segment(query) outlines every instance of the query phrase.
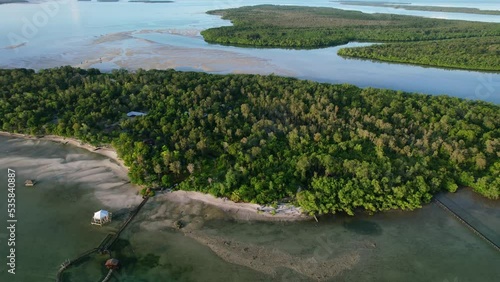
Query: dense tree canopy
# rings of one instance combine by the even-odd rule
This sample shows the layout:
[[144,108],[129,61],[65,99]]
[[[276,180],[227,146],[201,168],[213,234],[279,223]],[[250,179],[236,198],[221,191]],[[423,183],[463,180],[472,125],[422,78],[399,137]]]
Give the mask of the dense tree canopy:
[[[416,63],[436,66],[499,71],[500,65],[498,61],[500,40],[500,24],[438,19],[388,14],[367,14],[356,11],[349,11],[330,8],[262,5],[223,10],[209,11],[231,21],[234,25],[208,29],[202,32],[206,42],[213,43],[246,46],[294,48],[313,48],[342,45],[352,41],[371,42],[401,42],[395,46],[384,45],[366,49],[344,50],[342,54],[351,56],[387,60],[385,61]],[[440,40],[437,46],[426,42]],[[379,50],[384,54],[376,54]]]
[[[433,41],[427,41],[411,43],[394,43],[351,48],[343,48],[339,50],[338,54],[342,56],[372,59],[393,62],[398,62],[425,65],[433,65],[437,64],[443,67],[491,71],[500,71],[500,37],[485,37],[483,38],[476,38],[456,39]],[[457,52],[461,55],[449,56],[450,52],[454,53]]]
[[[132,73],[122,70],[103,75],[96,69],[85,70],[64,67],[36,72],[29,69],[0,70],[0,128],[5,131],[37,135],[50,134],[75,137],[94,144],[112,144],[129,167],[130,180],[138,184],[169,187],[175,183],[179,189],[202,191],[239,201],[268,203],[289,197],[311,213],[332,213],[343,211],[351,214],[357,209],[376,211],[392,209],[414,209],[429,201],[434,193],[444,190],[455,191],[458,186],[469,186],[486,197],[498,199],[500,190],[500,109],[497,105],[442,96],[419,95],[371,88],[361,89],[351,85],[334,85],[274,76],[246,75],[215,75],[202,73],[152,70]],[[148,115],[132,118],[125,116],[128,111],[144,111]]]
[[424,6],[411,4],[384,2],[357,1],[338,1],[343,5],[366,6],[381,7],[385,7],[399,9],[409,10],[426,11],[435,12],[458,13],[478,14],[489,15],[500,15],[500,10],[485,10],[476,8],[464,7],[436,6]]

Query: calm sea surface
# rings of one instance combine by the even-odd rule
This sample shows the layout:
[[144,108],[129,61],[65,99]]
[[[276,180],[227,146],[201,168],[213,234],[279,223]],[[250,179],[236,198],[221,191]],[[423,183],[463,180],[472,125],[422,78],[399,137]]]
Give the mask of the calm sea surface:
[[[36,69],[66,65],[85,67],[96,67],[106,71],[118,68],[136,69],[141,68],[175,68],[181,70],[196,70],[217,73],[247,73],[276,74],[333,83],[349,83],[364,87],[375,87],[432,94],[441,94],[500,103],[500,74],[455,70],[451,70],[341,58],[335,54],[340,47],[311,50],[294,50],[243,48],[206,44],[198,33],[203,29],[230,24],[230,22],[204,13],[209,10],[267,3],[287,5],[301,5],[333,7],[370,12],[393,13],[442,18],[492,22],[500,22],[500,16],[412,11],[399,9],[353,6],[347,6],[328,1],[296,1],[223,0],[215,1],[187,0],[163,4],[130,3],[123,1],[114,3],[88,2],[68,0],[38,4],[18,4],[0,5],[0,67],[23,67]],[[421,5],[463,6],[485,9],[500,9],[499,1],[437,1],[421,0],[410,2]],[[348,46],[359,46],[356,42]]]

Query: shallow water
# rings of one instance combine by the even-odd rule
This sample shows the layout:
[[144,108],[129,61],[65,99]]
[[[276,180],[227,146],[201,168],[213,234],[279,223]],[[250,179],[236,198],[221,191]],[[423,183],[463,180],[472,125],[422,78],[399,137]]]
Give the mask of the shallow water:
[[[286,223],[235,221],[218,209],[198,202],[180,204],[162,200],[158,197],[148,202],[111,251],[122,263],[124,267],[115,274],[116,281],[387,281],[466,281],[481,282],[500,280],[500,254],[489,245],[436,205],[431,204],[413,212],[392,211],[371,216],[362,214],[352,217],[339,215],[320,218],[320,222],[300,222]],[[98,245],[107,233],[115,229],[132,205],[114,205],[107,207],[100,202],[96,193],[113,187],[112,193],[135,195],[135,189],[115,169],[116,165],[98,155],[65,145],[44,141],[23,140],[0,137],[0,172],[9,167],[16,169],[18,184],[28,178],[36,178],[40,182],[33,188],[18,186],[17,274],[13,276],[6,273],[3,266],[0,271],[0,281],[53,281],[60,263]],[[445,196],[461,207],[461,214],[490,229],[489,237],[500,242],[500,206],[498,201],[488,201],[466,190]],[[64,281],[97,281],[103,278],[106,272],[103,264],[107,257],[96,255],[65,272]],[[118,216],[112,225],[99,228],[89,224],[92,213],[101,208],[108,208]],[[6,259],[5,229],[0,228],[0,256]],[[6,201],[0,202],[0,222],[6,223]],[[173,228],[173,222],[180,219],[187,225],[179,231]],[[0,173],[0,183],[6,183],[6,173]],[[0,199],[7,198],[3,188]]]
[[[127,180],[119,176],[111,169],[112,165],[109,160],[95,154],[91,154],[84,150],[64,145],[40,141],[12,139],[0,136],[0,181],[1,185],[0,222],[6,227],[7,213],[7,168],[15,169],[16,173],[16,218],[18,219],[16,231],[16,250],[17,264],[15,277],[6,273],[7,236],[5,227],[1,227],[0,244],[2,267],[0,271],[0,281],[53,281],[59,266],[64,260],[72,258],[98,244],[106,233],[107,229],[89,225],[94,211],[107,207],[98,202],[94,195],[96,188],[111,185],[122,185],[124,189],[135,189],[128,184],[124,184]],[[24,187],[25,179],[37,179],[35,187]],[[108,228],[113,228],[114,224]]]
[[[362,87],[370,87],[385,88],[436,95],[443,94],[463,98],[488,101],[500,104],[500,74],[472,72],[471,71],[442,69],[420,66],[414,66],[355,59],[348,59],[337,56],[339,48],[365,46],[372,44],[354,42],[341,46],[309,50],[288,50],[268,48],[242,48],[209,44],[203,41],[202,37],[191,37],[153,32],[145,34],[133,35],[137,38],[147,39],[163,46],[173,46],[177,48],[218,52],[224,52],[230,56],[230,54],[240,54],[249,58],[257,58],[264,61],[258,67],[249,71],[253,73],[272,73],[330,83],[350,83]],[[250,68],[250,64],[240,65],[228,59],[221,64],[216,69],[218,74],[232,72],[236,69],[243,69]],[[193,69],[203,70],[203,68],[197,67]],[[203,57],[198,52],[197,57]],[[162,60],[159,55],[156,60]]]
[[[492,15],[493,16],[485,15],[473,14],[453,13],[433,12],[414,11],[384,7],[354,6],[348,5],[348,6],[332,2],[332,7],[336,8],[345,9],[356,10],[368,13],[388,13],[409,15],[430,17],[448,19],[456,19],[474,21],[500,22],[500,17]],[[369,0],[367,2],[388,2],[407,3],[411,3],[411,5],[426,6],[460,7],[466,7],[475,8],[483,10],[499,10],[500,8],[498,1],[494,0],[473,1],[465,0],[412,0],[391,1]]]
[[[86,68],[95,67],[107,71],[119,68],[135,69],[150,68],[206,71],[216,73],[243,73],[276,74],[333,83],[349,83],[364,87],[375,87],[430,94],[445,94],[457,97],[500,103],[500,74],[486,73],[374,62],[367,60],[344,59],[335,55],[339,47],[311,50],[294,50],[243,48],[206,44],[198,33],[203,29],[231,24],[230,22],[204,13],[209,10],[267,3],[290,5],[302,5],[332,7],[360,10],[367,12],[381,12],[456,19],[500,22],[500,16],[423,12],[397,9],[341,5],[327,0],[303,1],[294,0],[282,1],[250,0],[217,1],[185,0],[167,4],[130,3],[123,1],[117,3],[67,1],[44,4],[25,4],[0,5],[0,43],[0,68],[26,67],[36,69],[69,65]],[[472,7],[486,9],[500,9],[495,1],[442,1],[433,4]],[[432,2],[427,0],[416,0],[411,3],[424,5]],[[115,34],[124,32],[128,33],[121,37]],[[357,46],[357,42],[348,46]]]

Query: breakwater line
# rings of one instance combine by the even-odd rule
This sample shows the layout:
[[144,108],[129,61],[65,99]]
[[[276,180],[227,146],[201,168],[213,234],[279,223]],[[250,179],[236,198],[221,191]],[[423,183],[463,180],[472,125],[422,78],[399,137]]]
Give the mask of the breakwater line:
[[500,248],[496,243],[491,240],[485,235],[477,229],[465,219],[458,214],[441,201],[435,197],[434,202],[441,208],[450,214],[480,238],[486,242],[490,245],[495,249],[500,252]]

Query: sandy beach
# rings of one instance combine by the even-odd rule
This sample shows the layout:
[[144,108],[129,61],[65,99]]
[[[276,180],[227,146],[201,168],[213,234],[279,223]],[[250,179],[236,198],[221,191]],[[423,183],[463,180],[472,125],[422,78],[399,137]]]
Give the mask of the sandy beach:
[[[234,203],[199,193],[186,191],[159,193],[149,201],[120,238],[120,242],[113,251],[117,258],[126,262],[117,279],[131,281],[160,281],[166,277],[179,281],[199,281],[200,276],[205,281],[345,281],[413,281],[414,274],[408,272],[418,262],[418,268],[432,271],[422,273],[422,280],[449,280],[456,276],[465,277],[467,281],[489,281],[497,275],[492,267],[498,260],[498,253],[455,219],[433,203],[411,213],[398,211],[369,215],[361,213],[354,217],[343,215],[322,218],[320,223],[309,221],[288,222],[292,219],[257,213],[258,205]],[[112,232],[142,199],[138,194],[139,187],[129,183],[126,173],[113,151],[107,148],[95,151],[103,156],[91,154],[96,149],[77,140],[53,136],[54,142],[31,136],[7,134],[0,136],[3,154],[0,162],[3,170],[10,166],[17,171],[19,184],[26,179],[34,179],[40,182],[33,188],[19,187],[19,218],[24,230],[18,234],[22,244],[19,250],[22,264],[30,267],[30,271],[21,273],[19,281],[36,281],[53,273],[60,263],[98,244],[108,232]],[[491,238],[497,238],[498,204],[464,195],[467,205],[454,194],[445,195],[473,216],[473,222],[484,224],[492,229]],[[79,277],[100,277],[104,261],[100,255],[69,270]],[[88,224],[93,212],[105,207],[117,218],[112,224],[101,228]],[[152,260],[153,265],[139,263]],[[178,230],[178,222],[182,223],[182,228]],[[8,181],[0,175],[1,182]]]
[[157,195],[158,201],[163,199],[180,204],[186,204],[193,201],[203,203],[210,206],[216,207],[233,218],[241,220],[262,220],[285,221],[305,220],[309,220],[312,218],[304,214],[300,213],[298,208],[292,207],[288,209],[277,211],[274,215],[269,212],[259,211],[259,210],[264,208],[261,205],[248,203],[238,203],[225,199],[215,197],[209,194],[204,194],[199,192],[189,191],[174,191],[168,193]]
[[[250,203],[238,203],[222,198],[217,198],[211,195],[192,191],[172,191],[168,192],[158,193],[154,200],[158,201],[167,200],[174,203],[183,204],[190,202],[198,202],[215,207],[235,219],[242,220],[281,221],[311,220],[311,217],[301,213],[301,209],[291,206],[281,206],[272,213],[272,208]],[[128,169],[125,165],[122,159],[119,158],[116,151],[109,147],[96,147],[76,139],[52,135],[45,135],[40,137],[23,134],[19,134],[0,131],[0,135],[2,136],[35,140],[41,140],[48,141],[75,146],[106,157],[117,164],[119,169],[115,170],[123,177],[127,177]],[[133,194],[127,193],[119,193],[113,194],[108,191],[97,191],[96,195],[98,199],[108,206],[119,208],[120,203],[125,203],[130,196],[137,193],[137,191],[129,191]]]

